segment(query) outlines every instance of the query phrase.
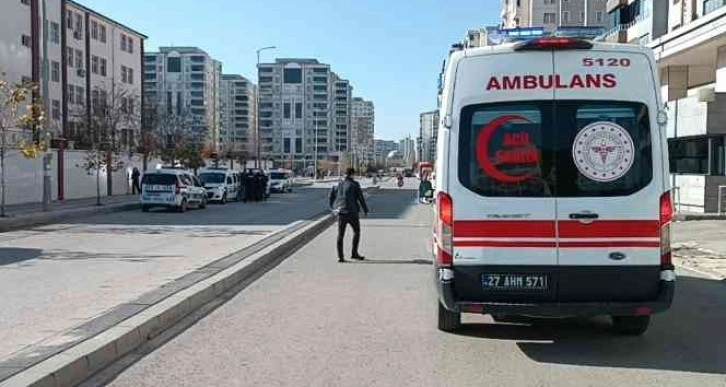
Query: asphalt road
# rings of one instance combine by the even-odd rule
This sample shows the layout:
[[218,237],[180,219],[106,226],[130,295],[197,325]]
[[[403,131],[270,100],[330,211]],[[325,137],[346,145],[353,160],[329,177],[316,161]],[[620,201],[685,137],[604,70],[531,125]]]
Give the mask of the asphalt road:
[[390,189],[371,196],[372,217],[363,221],[362,253],[368,257],[367,262],[338,264],[333,249],[335,237],[333,227],[200,321],[122,372],[110,385],[118,387],[135,386],[579,386],[726,386],[726,335],[722,324],[726,319],[726,284],[681,272],[674,307],[666,314],[655,317],[649,331],[642,337],[619,337],[610,333],[608,320],[527,320],[511,324],[494,323],[488,316],[464,316],[465,328],[458,334],[443,333],[436,330],[436,299],[428,245],[431,213],[429,206],[413,204],[414,191]]
[[68,330],[102,314],[111,308],[140,296],[215,260],[235,252],[296,221],[309,218],[324,211],[327,191],[323,189],[299,188],[292,193],[274,194],[268,202],[213,204],[206,209],[180,213],[153,210],[149,214],[138,211],[111,213],[33,229],[0,234],[0,354],[0,363],[21,351],[35,353],[38,347],[50,348],[77,339]]

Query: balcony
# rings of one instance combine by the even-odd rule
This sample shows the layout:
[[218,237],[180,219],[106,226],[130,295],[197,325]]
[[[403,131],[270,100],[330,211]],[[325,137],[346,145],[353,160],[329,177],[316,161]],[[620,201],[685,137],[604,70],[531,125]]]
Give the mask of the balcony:
[[611,43],[626,43],[628,40],[628,24],[621,24],[609,30],[605,35],[604,41]]

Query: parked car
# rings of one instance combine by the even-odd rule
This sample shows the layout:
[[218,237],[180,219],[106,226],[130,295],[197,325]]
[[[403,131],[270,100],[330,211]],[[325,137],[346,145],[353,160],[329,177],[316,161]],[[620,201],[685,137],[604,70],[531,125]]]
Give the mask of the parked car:
[[291,170],[283,169],[275,169],[270,171],[269,170],[270,191],[283,193],[286,192],[293,192],[293,173]]
[[205,168],[199,171],[198,176],[206,189],[207,197],[210,202],[217,202],[225,205],[229,199],[239,200],[241,197],[240,192],[242,187],[241,180],[237,175],[236,171],[226,168]]
[[141,181],[141,194],[140,198],[142,211],[147,212],[154,207],[164,207],[170,209],[175,209],[180,212],[184,212],[190,207],[205,208],[207,204],[206,190],[202,186],[201,182],[191,173],[184,170],[159,168],[145,172]]

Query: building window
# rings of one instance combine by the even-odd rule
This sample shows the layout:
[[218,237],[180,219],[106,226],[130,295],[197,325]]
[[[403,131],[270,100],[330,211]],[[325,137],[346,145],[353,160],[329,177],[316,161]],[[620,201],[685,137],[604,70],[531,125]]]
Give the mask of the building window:
[[133,76],[133,69],[131,68],[127,68],[127,82],[128,84],[132,84],[134,83]]
[[67,93],[68,95],[68,99],[69,103],[75,103],[75,86],[73,85],[68,85]]
[[91,38],[95,40],[98,40],[98,24],[96,21],[92,21],[91,26]]
[[596,22],[601,23],[603,21],[603,17],[604,15],[602,11],[597,11],[596,14]]
[[83,29],[83,24],[82,15],[76,12],[75,17],[75,22],[76,26],[74,31],[74,35],[75,39],[80,40],[82,39]]
[[51,43],[58,44],[60,43],[60,27],[59,23],[54,22],[50,22],[50,27],[49,31],[50,35],[50,39]]
[[60,63],[56,61],[51,61],[51,81],[56,82],[60,82]]
[[60,118],[60,101],[56,99],[55,99],[53,100],[52,101],[52,109],[51,113],[54,120],[59,120]]
[[579,19],[580,22],[584,22],[585,18],[585,12],[580,12]]
[[105,76],[107,76],[107,60],[104,58],[100,58],[99,61],[99,65],[100,75]]
[[94,74],[98,74],[99,72],[99,57],[98,57],[94,55],[91,60],[91,72]]
[[126,36],[122,34],[121,33],[120,47],[121,51],[126,51],[127,49],[127,45]]
[[69,10],[67,10],[66,13],[65,21],[66,27],[67,29],[72,30],[73,28],[73,11]]
[[80,105],[84,105],[86,96],[85,95],[85,91],[84,87],[76,87],[76,103]]
[[710,139],[706,137],[699,137],[697,138],[681,138],[671,139],[668,141],[670,160],[670,169],[672,173],[679,174],[691,174],[706,175],[710,174],[709,163],[709,145]]
[[297,119],[301,119],[302,117],[302,103],[296,103],[295,106],[295,116]]
[[75,52],[75,57],[76,67],[80,69],[84,68],[83,63],[83,52],[80,50],[76,49]]
[[556,3],[556,0],[544,0],[544,4],[547,5],[552,5]]
[[105,25],[99,24],[99,39],[102,43],[106,43],[107,42],[106,35],[107,30]]
[[304,153],[303,149],[302,140],[301,138],[296,138],[295,141],[295,153]]
[[284,69],[283,78],[283,82],[287,84],[298,84],[302,83],[302,70],[300,69]]
[[167,58],[167,72],[172,73],[180,73],[181,71],[181,58],[175,57],[169,57],[171,58]]
[[284,138],[284,148],[283,152],[286,153],[290,153],[291,149],[290,148],[291,143],[290,138]]
[[283,113],[283,117],[286,119],[292,118],[291,117],[291,104],[289,103],[284,103]]
[[31,40],[30,36],[26,35],[22,35],[21,38],[21,42],[23,46],[30,47],[31,45]]
[[131,37],[127,37],[127,51],[132,54],[133,54],[134,50],[134,41]]
[[570,21],[570,11],[564,11],[562,14],[562,22],[565,23],[569,23]]
[[121,68],[121,77],[122,83],[128,83],[127,70],[126,66],[122,65]]
[[543,15],[543,23],[546,24],[555,24],[556,22],[556,13],[546,12]]
[[67,47],[66,52],[66,61],[69,68],[73,68],[74,66],[73,57],[74,53],[74,49],[71,47]]

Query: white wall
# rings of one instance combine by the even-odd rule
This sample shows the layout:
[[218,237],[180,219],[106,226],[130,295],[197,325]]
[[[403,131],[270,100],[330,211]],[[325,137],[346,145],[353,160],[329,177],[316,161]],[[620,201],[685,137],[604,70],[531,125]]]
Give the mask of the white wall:
[[[12,152],[6,159],[6,205],[37,202],[42,202],[42,187],[43,181],[42,158],[32,159],[26,159],[16,152]],[[96,196],[96,180],[94,171],[89,175],[82,166],[84,159],[85,152],[81,151],[65,150],[64,155],[64,189],[65,199],[91,198]],[[130,192],[130,185],[129,174],[134,166],[143,172],[141,155],[134,155],[133,157],[123,156],[124,167],[117,171],[113,172],[113,195],[124,195]],[[53,151],[51,170],[52,198],[57,201],[58,180],[57,167],[57,152]],[[107,192],[105,171],[102,171],[100,180],[101,194],[105,198]],[[152,167],[157,163],[161,163],[160,159],[150,159],[147,164]]]
[[673,175],[675,191],[674,194],[674,206],[677,211],[700,213],[704,212],[705,176],[687,175]]

